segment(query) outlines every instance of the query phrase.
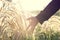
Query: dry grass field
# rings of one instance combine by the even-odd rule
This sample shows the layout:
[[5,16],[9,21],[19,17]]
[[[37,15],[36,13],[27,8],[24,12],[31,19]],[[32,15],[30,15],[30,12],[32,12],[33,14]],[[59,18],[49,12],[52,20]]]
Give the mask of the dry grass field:
[[[3,3],[1,4],[2,6],[0,7],[0,40],[60,40],[60,16],[56,16],[60,14],[53,15],[49,20],[45,21],[42,25],[38,24],[34,30],[34,32],[32,34],[29,34],[26,29],[27,28],[27,26],[30,23],[26,20],[26,17],[29,17],[29,16],[35,16],[31,14],[26,14],[26,15],[23,15],[23,13],[18,11],[18,10],[15,8],[15,6],[12,5],[12,3],[9,2],[9,1],[0,0],[0,3]],[[3,4],[3,5],[2,4]],[[34,12],[35,13],[35,12]],[[30,32],[31,32],[31,31]]]

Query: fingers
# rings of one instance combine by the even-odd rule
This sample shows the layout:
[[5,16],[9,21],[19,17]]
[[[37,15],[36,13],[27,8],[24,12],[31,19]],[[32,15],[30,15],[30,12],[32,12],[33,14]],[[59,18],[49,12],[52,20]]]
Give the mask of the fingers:
[[30,24],[26,29],[27,31],[30,27]]
[[35,22],[37,22],[35,18],[36,17],[31,17],[27,19],[29,21],[29,25],[28,25],[27,29],[35,27],[37,23]]
[[35,23],[34,19],[35,21],[34,17],[31,17],[27,19],[29,21],[29,25],[28,25],[27,29],[31,27],[36,26],[34,25]]
[[26,30],[33,30],[35,28],[35,24],[32,22],[31,21]]
[[33,25],[31,23],[33,22],[29,21],[29,24],[26,30],[27,30]]

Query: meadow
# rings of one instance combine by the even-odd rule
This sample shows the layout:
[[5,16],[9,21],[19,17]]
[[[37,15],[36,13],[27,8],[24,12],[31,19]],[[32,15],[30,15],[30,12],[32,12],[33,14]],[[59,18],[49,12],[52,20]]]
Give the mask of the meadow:
[[[55,13],[49,20],[45,21],[42,25],[39,23],[37,24],[34,30],[29,30],[31,31],[26,30],[27,26],[29,23],[26,19],[26,17],[38,15],[36,14],[40,12],[40,11],[35,10],[37,11],[27,12],[28,13],[32,13],[30,14],[25,14],[25,15],[21,12],[15,9],[14,5],[13,7],[12,4],[10,2],[6,1],[7,2],[3,1],[5,4],[4,5],[0,7],[0,40],[60,40],[60,9],[57,13],[56,11],[56,15]],[[33,32],[33,33],[30,32],[34,31]]]

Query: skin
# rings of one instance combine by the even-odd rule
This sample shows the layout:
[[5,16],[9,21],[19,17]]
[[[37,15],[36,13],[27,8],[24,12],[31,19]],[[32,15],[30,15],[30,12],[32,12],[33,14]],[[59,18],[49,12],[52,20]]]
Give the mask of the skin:
[[38,23],[39,21],[41,25],[42,23],[43,25],[43,22],[47,20],[53,15],[60,9],[60,0],[54,0],[50,2],[44,10],[35,17],[28,18],[28,21],[30,21],[30,23],[27,29],[28,31],[32,31],[33,34],[34,29]]

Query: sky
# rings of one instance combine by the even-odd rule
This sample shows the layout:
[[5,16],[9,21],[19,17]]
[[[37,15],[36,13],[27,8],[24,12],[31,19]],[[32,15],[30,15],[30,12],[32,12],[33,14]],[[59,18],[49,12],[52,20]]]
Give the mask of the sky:
[[[38,10],[42,10],[52,1],[50,0],[14,0],[14,2],[18,3],[18,5],[22,10],[27,11],[31,11]],[[17,8],[18,8],[18,7],[17,6]]]

